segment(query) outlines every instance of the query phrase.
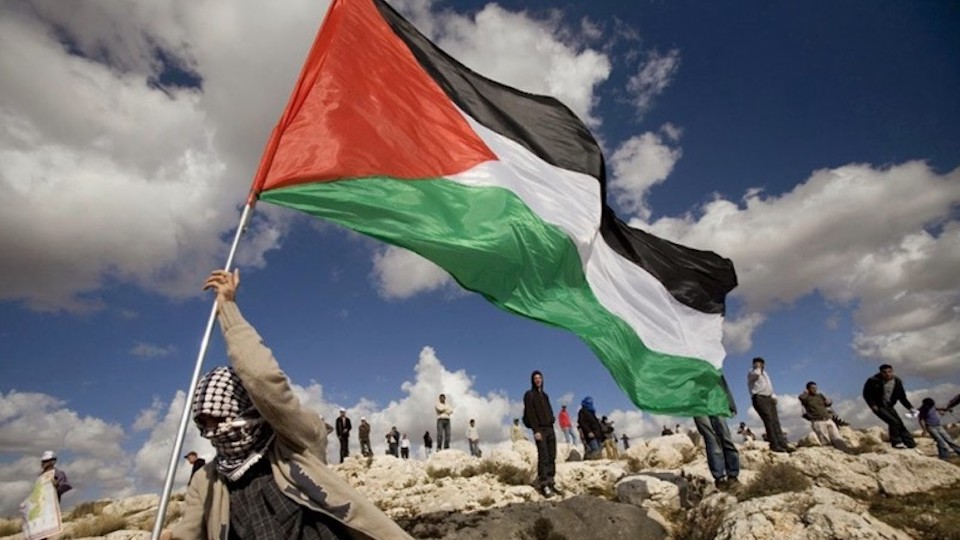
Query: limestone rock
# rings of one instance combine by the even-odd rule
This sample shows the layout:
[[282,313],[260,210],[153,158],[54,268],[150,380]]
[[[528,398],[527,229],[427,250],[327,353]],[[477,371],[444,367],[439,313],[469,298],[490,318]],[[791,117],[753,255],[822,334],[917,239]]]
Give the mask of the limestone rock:
[[807,434],[799,439],[796,444],[797,447],[802,448],[817,447],[821,446],[820,440],[815,433],[811,431]]
[[865,505],[845,495],[816,486],[800,493],[787,493],[750,500],[733,506],[726,514],[716,536],[717,540],[736,540],[747,538],[758,540],[819,540],[831,540],[837,538],[863,540],[908,540],[910,536],[878,520],[867,513]]
[[547,538],[552,531],[566,538],[600,538],[616,540],[630,540],[641,538],[654,540],[667,538],[667,532],[663,525],[648,515],[647,511],[638,507],[588,496],[577,496],[558,502],[539,502],[515,505],[484,512],[468,514],[436,515],[422,515],[401,524],[416,537],[467,540],[481,539],[514,540],[533,538]]
[[650,475],[640,474],[626,477],[617,482],[615,486],[617,498],[620,502],[643,507],[648,506],[667,509],[680,508],[680,487],[676,483],[661,479]]

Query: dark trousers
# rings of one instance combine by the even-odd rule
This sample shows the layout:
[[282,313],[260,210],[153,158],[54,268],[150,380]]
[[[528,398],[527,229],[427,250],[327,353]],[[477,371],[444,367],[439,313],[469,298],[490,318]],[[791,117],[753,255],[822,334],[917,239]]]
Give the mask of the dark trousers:
[[340,462],[343,463],[345,458],[349,456],[349,433],[343,435],[338,437],[340,445]]
[[778,415],[775,399],[772,396],[752,395],[752,403],[754,408],[763,421],[770,446],[773,451],[785,451],[787,448],[787,442],[783,434]]
[[556,450],[556,439],[554,430],[551,428],[541,428],[535,432],[541,435],[540,440],[535,440],[538,453],[538,461],[537,466],[538,480],[540,487],[554,485]]
[[916,443],[912,436],[903,423],[893,406],[887,405],[881,405],[874,412],[880,419],[888,425],[888,432],[891,445],[902,443],[911,448],[915,447]]

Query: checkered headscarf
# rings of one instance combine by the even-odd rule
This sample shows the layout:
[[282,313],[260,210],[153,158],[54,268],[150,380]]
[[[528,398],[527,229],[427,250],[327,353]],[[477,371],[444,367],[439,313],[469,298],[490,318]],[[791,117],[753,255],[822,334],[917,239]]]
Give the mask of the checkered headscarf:
[[222,366],[213,369],[205,375],[198,385],[194,398],[193,417],[195,421],[203,414],[223,420],[218,427],[208,429],[198,423],[201,435],[209,440],[217,451],[217,469],[231,480],[236,480],[262,457],[273,438],[273,430],[264,420],[253,404],[239,377],[232,368]]

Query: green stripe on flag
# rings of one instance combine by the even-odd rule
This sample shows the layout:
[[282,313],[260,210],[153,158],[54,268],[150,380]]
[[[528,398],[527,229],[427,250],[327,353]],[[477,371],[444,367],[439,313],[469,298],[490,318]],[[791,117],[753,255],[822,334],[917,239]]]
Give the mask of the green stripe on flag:
[[299,210],[415,252],[444,268],[465,288],[477,292],[505,310],[575,332],[595,352],[621,388],[639,408],[660,414],[687,416],[710,414],[729,415],[728,398],[720,382],[721,372],[704,360],[665,354],[648,349],[630,325],[601,306],[585,278],[580,257],[572,241],[561,230],[538,217],[512,192],[504,188],[467,186],[442,179],[409,181],[383,177],[306,184],[263,192],[260,200]]

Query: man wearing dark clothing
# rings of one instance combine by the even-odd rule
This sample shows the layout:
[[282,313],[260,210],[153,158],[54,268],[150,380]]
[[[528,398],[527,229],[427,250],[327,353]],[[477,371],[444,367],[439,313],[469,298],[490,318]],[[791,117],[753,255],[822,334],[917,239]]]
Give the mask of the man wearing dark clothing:
[[581,431],[582,439],[587,449],[585,459],[595,459],[599,457],[602,443],[604,439],[603,430],[600,422],[596,416],[594,404],[592,397],[588,396],[581,401],[581,408],[578,414],[578,426]]
[[352,426],[350,419],[346,415],[346,410],[342,408],[339,411],[339,415],[335,423],[336,433],[338,437],[340,445],[340,463],[343,463],[345,458],[349,456],[349,437]]
[[191,480],[196,472],[203,467],[206,463],[203,458],[199,458],[197,452],[192,451],[185,455],[185,459],[191,464],[192,468],[190,479]]
[[371,428],[365,417],[361,417],[360,425],[358,431],[361,453],[365,457],[369,457],[373,455],[370,439],[370,434]]
[[916,448],[916,443],[910,433],[904,425],[894,407],[897,402],[908,408],[912,413],[914,408],[907,398],[900,378],[895,376],[892,366],[885,364],[880,366],[879,372],[866,380],[863,389],[863,398],[874,414],[887,424],[890,442],[894,448]]
[[433,445],[433,441],[429,431],[426,431],[423,438],[424,446],[425,450],[425,454],[428,458],[430,456]]
[[526,392],[523,399],[524,404],[523,421],[524,425],[533,431],[535,441],[538,453],[538,464],[537,468],[539,487],[542,494],[546,497],[552,497],[557,491],[554,480],[556,452],[556,439],[553,425],[555,420],[549,397],[543,390],[543,377],[541,371],[534,371],[531,375],[531,389]]

